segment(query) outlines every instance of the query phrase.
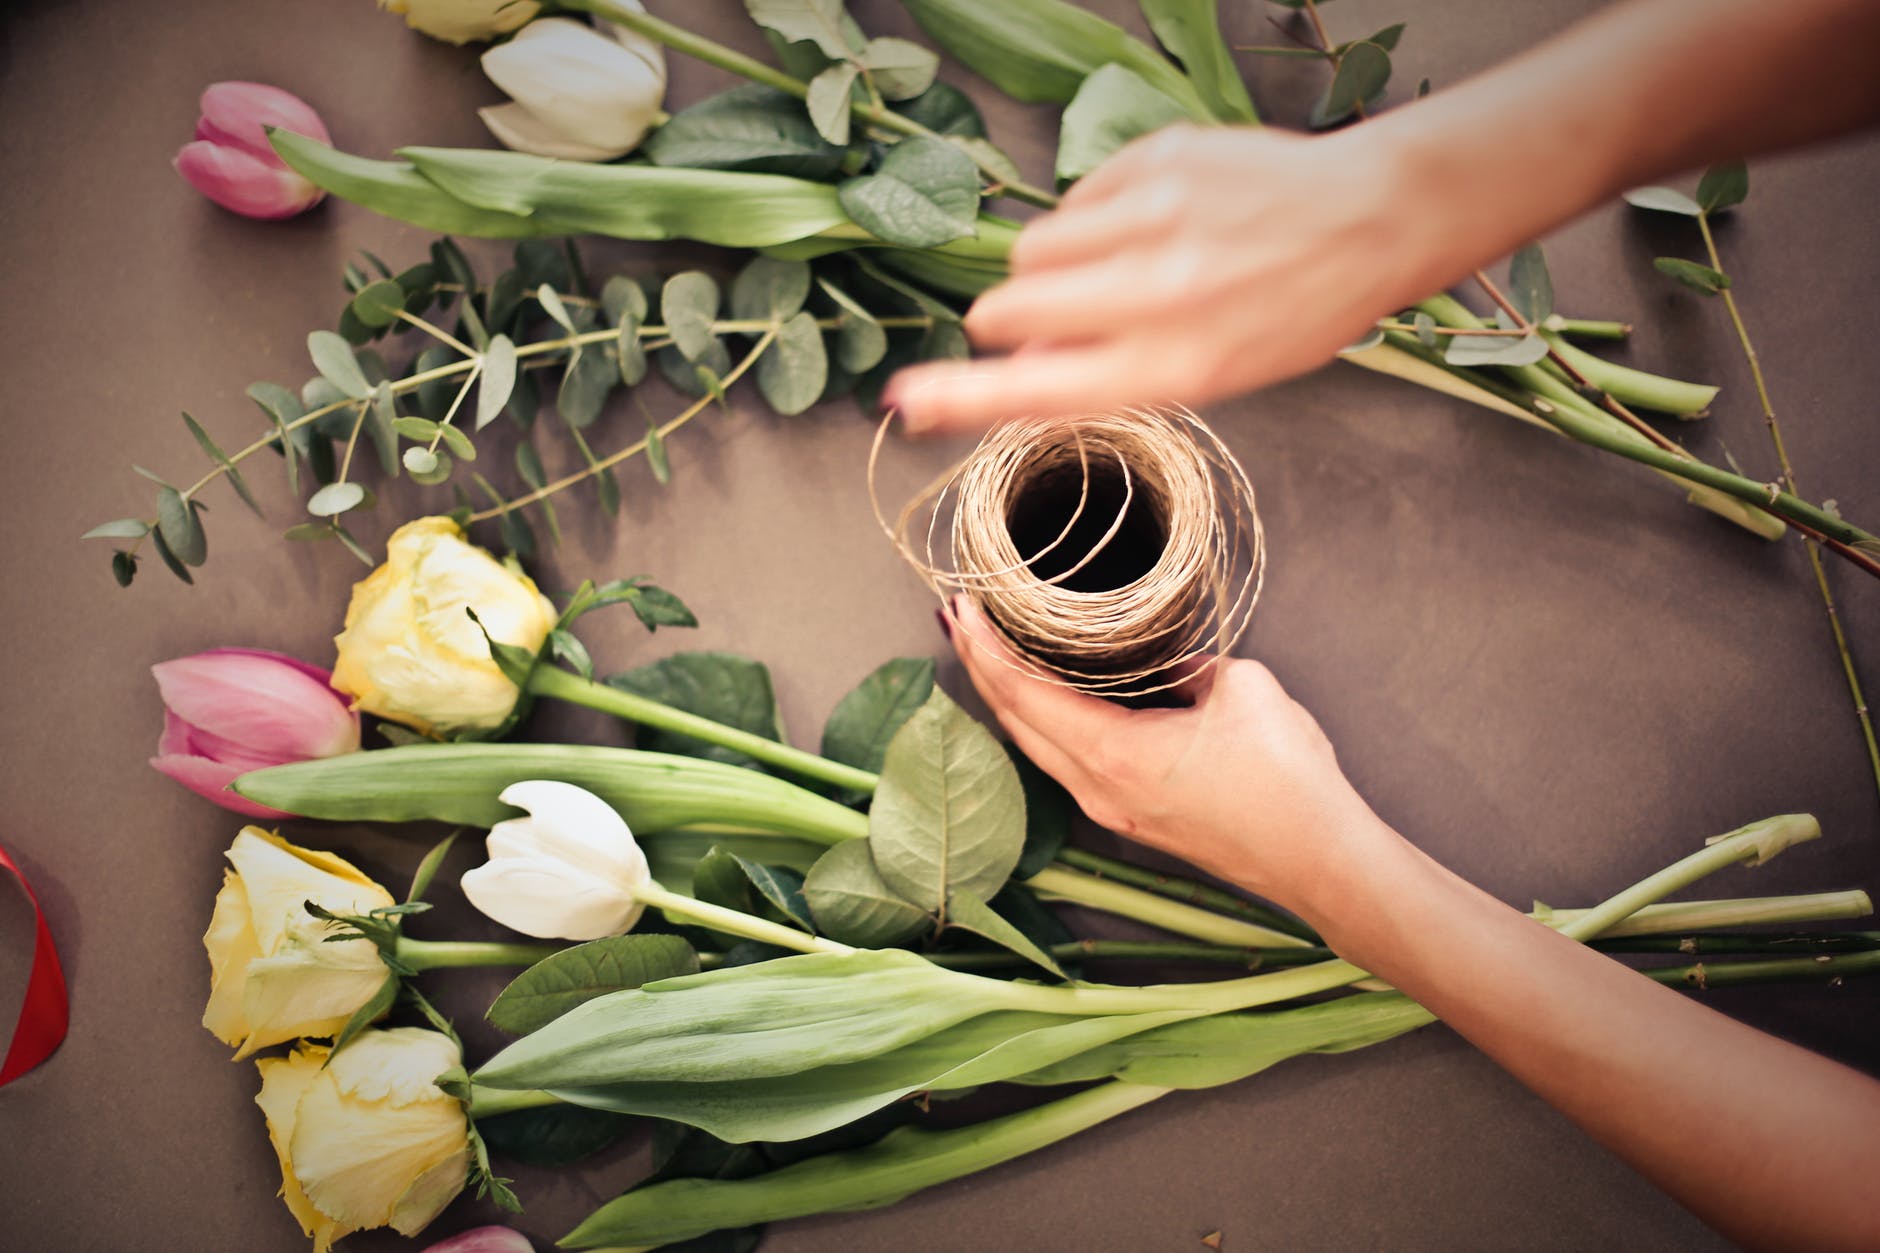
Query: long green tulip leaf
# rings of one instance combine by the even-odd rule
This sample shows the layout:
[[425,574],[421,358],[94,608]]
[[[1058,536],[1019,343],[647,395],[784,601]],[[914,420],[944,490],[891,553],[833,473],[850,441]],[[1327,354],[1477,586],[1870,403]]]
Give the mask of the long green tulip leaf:
[[1185,115],[1180,105],[1128,68],[1113,64],[1100,67],[1086,79],[1071,102],[1063,111],[1055,174],[1060,183],[1079,179],[1133,139],[1183,120]]
[[1257,113],[1219,27],[1216,0],[1139,0],[1139,6],[1156,37],[1179,61],[1218,119],[1231,122],[1258,122]]
[[374,160],[347,153],[292,132],[274,130],[269,137],[278,155],[294,170],[332,194],[383,215],[442,233],[492,238],[518,238],[569,233],[568,229],[545,217],[537,218],[477,206],[458,199],[424,177],[408,162]]

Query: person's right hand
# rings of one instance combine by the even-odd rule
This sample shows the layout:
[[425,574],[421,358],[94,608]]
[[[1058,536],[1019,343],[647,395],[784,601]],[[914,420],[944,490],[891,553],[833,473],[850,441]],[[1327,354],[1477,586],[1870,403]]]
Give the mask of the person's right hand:
[[952,602],[955,648],[983,699],[1025,755],[1064,785],[1091,820],[1120,834],[1161,849],[1313,918],[1312,889],[1377,839],[1394,838],[1345,779],[1331,745],[1310,713],[1289,697],[1267,668],[1256,661],[1226,658],[1195,672],[1178,693],[1191,702],[1186,708],[1133,710],[1022,673],[977,607],[963,597]]
[[1148,403],[1203,404],[1316,368],[1363,335],[1374,321],[1426,296],[1444,281],[1457,240],[1435,238],[1453,228],[1437,202],[1446,184],[1426,176],[1409,143],[1375,141],[1368,123],[1337,134],[1311,138],[1255,128],[1175,126],[1130,144],[1071,189],[1059,209],[1030,223],[1012,248],[1010,280],[979,297],[964,322],[977,349],[1010,352],[1009,357],[921,364],[896,374],[883,397],[911,433],[977,430],[1009,417],[1060,415]]

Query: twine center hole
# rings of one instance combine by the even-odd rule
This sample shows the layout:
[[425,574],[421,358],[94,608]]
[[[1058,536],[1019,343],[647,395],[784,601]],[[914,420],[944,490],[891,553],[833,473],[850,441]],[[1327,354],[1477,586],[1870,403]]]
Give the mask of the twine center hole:
[[[1121,468],[1113,461],[1093,459],[1088,465],[1089,488],[1080,514],[1078,508],[1085,470],[1075,462],[1045,467],[1027,481],[1015,485],[1006,516],[1007,531],[1019,554],[1029,557],[1027,568],[1041,580],[1050,580],[1084,563],[1058,586],[1067,591],[1094,595],[1124,588],[1149,574],[1163,554],[1169,533],[1160,507],[1161,493],[1151,490],[1138,473],[1131,496]],[[1125,512],[1120,526],[1116,526],[1119,510]],[[1114,525],[1116,534],[1104,540]]]

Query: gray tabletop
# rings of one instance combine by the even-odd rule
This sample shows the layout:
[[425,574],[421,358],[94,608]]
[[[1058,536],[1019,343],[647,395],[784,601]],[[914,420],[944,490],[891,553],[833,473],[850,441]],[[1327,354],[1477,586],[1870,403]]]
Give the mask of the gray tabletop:
[[[300,1249],[253,1098],[256,1077],[198,1026],[208,975],[200,941],[235,820],[146,769],[161,718],[148,664],[215,645],[265,645],[324,662],[357,566],[337,550],[283,544],[284,504],[263,524],[216,495],[211,563],[191,590],[154,569],[122,593],[81,530],[142,505],[132,462],[178,476],[197,464],[176,411],[233,440],[256,431],[247,383],[304,378],[303,336],[337,311],[339,266],[361,246],[408,265],[428,236],[337,202],[287,224],[248,223],[212,208],[168,169],[206,82],[241,77],[284,85],[317,104],[342,147],[377,155],[404,143],[486,145],[471,107],[497,99],[469,54],[420,39],[364,0],[318,6],[206,0],[165,9],[97,0],[10,13],[0,94],[9,172],[0,195],[8,453],[0,462],[7,590],[0,612],[7,716],[0,723],[0,835],[39,887],[72,978],[72,1036],[47,1066],[0,1094],[0,1243],[14,1249]],[[1438,858],[1510,902],[1590,903],[1742,822],[1791,809],[1817,813],[1828,838],[1708,885],[1726,895],[1880,886],[1880,807],[1800,544],[1766,545],[1696,509],[1643,470],[1390,380],[1338,367],[1209,413],[1254,476],[1273,554],[1268,588],[1242,651],[1265,659],[1324,723],[1358,785],[1380,812]],[[1178,1095],[1052,1150],[879,1212],[774,1228],[770,1249],[1187,1249],[1218,1228],[1227,1248],[1708,1247],[1718,1240],[1441,1026],[1349,1056],[1300,1060],[1228,1089]],[[586,634],[604,669],[625,668],[682,646],[741,650],[772,666],[791,731],[808,742],[837,696],[887,656],[937,653],[947,687],[965,693],[920,587],[874,530],[862,481],[871,424],[845,403],[784,420],[744,396],[674,440],[670,488],[631,468],[620,522],[585,509],[537,571],[545,584],[645,572],[681,592],[704,625],[650,639],[628,620],[596,618]],[[1805,490],[1871,525],[1880,514],[1880,367],[1861,314],[1879,284],[1880,143],[1864,139],[1755,165],[1753,196],[1722,234]],[[1563,310],[1639,323],[1621,359],[1724,385],[1715,417],[1675,433],[1697,451],[1770,475],[1772,459],[1721,312],[1652,273],[1649,258],[1690,242],[1614,206],[1548,240]],[[1351,0],[1326,14],[1336,34],[1355,36],[1408,17],[1397,81],[1449,83],[1535,42],[1582,7],[1539,0],[1463,0],[1442,6]],[[1724,1011],[1870,1070],[1879,1063],[1880,983],[1711,994]],[[638,1136],[577,1170],[516,1172],[539,1248],[646,1168]],[[949,65],[1035,179],[1048,173],[1053,112],[1015,106]],[[1880,584],[1839,565],[1830,571],[1871,689],[1880,687]],[[387,832],[304,826],[295,830],[395,882],[415,864],[417,845]],[[1255,92],[1267,117],[1297,126],[1321,71],[1280,61],[1256,66]],[[31,932],[19,898],[0,890],[0,1022],[12,1022]],[[666,9],[754,52],[761,46],[732,0]],[[442,1000],[467,1022],[502,980],[476,971],[449,979]],[[450,892],[419,934],[495,935]],[[911,485],[962,450],[898,446],[889,473]],[[602,718],[543,713],[541,734],[620,742]],[[684,103],[725,84],[717,73],[675,57],[671,99]],[[595,258],[649,275],[673,257],[615,244]],[[1264,42],[1264,5],[1226,3],[1238,42]],[[911,33],[895,4],[856,0],[871,31]],[[419,506],[408,490],[392,490],[369,540]],[[467,1199],[439,1220],[437,1234],[496,1218]],[[1130,4],[1096,6],[1137,26]]]

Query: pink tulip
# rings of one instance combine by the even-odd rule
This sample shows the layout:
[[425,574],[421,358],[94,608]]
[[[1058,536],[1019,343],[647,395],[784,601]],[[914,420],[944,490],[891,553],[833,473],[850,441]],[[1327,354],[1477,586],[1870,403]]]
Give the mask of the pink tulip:
[[520,1233],[502,1225],[490,1225],[467,1230],[455,1236],[429,1246],[420,1253],[534,1253],[530,1241]]
[[278,219],[296,215],[323,200],[325,192],[286,166],[269,144],[265,127],[276,127],[330,143],[329,131],[311,107],[293,94],[269,85],[243,82],[219,82],[211,85],[202,93],[195,140],[183,146],[174,161],[175,168],[193,187],[216,203],[236,213],[259,219]]
[[224,808],[261,819],[293,816],[255,803],[226,789],[235,778],[250,770],[355,751],[360,745],[359,719],[344,697],[331,688],[329,672],[287,656],[260,649],[220,648],[152,666],[166,709],[165,726],[152,767]]

